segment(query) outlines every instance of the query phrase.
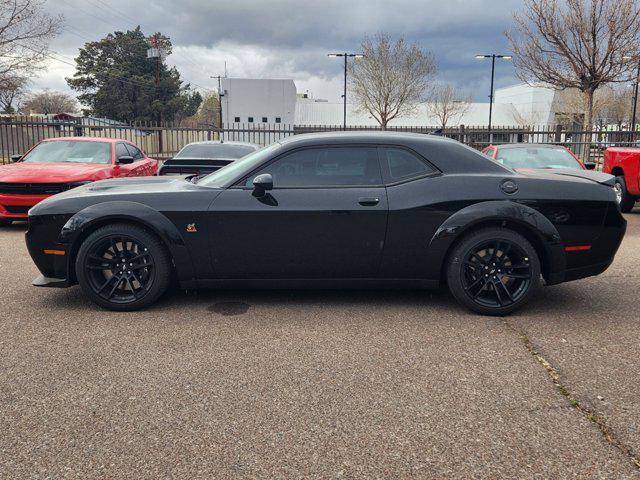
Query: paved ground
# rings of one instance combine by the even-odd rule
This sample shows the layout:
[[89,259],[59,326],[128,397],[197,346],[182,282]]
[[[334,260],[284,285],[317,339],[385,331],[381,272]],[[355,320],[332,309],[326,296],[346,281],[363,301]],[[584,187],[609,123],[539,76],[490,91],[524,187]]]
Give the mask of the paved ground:
[[446,292],[233,292],[175,293],[148,311],[129,314],[108,313],[91,305],[77,288],[66,290],[35,289],[29,285],[36,272],[23,245],[24,226],[0,230],[0,478],[225,478],[242,477],[311,478],[432,477],[481,478],[640,478],[633,456],[640,453],[640,357],[638,293],[640,289],[640,213],[628,215],[630,229],[614,266],[602,276],[544,290],[530,308],[506,320],[473,316],[455,305]]

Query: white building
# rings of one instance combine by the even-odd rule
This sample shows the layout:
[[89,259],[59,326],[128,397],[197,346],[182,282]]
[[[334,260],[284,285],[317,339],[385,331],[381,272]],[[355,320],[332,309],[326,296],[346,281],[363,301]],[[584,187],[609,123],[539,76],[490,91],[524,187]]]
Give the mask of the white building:
[[254,124],[258,123],[267,124],[293,124],[296,104],[296,87],[294,81],[290,79],[257,79],[221,78],[223,124]]
[[[343,103],[315,99],[306,94],[297,94],[294,81],[289,79],[252,79],[222,78],[222,99],[223,123],[246,125],[255,124],[313,126],[334,126],[343,124]],[[493,126],[544,125],[556,124],[562,114],[566,116],[567,112],[562,112],[559,92],[542,86],[532,86],[522,84],[496,90],[492,118]],[[448,126],[453,127],[460,125],[481,127],[488,125],[489,111],[489,103],[471,103],[464,114],[452,119]],[[438,119],[430,113],[428,104],[421,104],[411,114],[393,120],[389,125],[394,126],[434,127],[439,125]],[[347,124],[353,126],[375,126],[378,122],[367,112],[358,111],[354,104],[347,104]]]

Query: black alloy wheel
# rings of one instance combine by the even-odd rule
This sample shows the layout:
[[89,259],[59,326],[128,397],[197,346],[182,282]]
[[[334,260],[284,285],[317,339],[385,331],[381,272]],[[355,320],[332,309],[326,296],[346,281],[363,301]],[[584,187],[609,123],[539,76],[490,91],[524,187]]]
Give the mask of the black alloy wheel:
[[540,270],[540,263],[535,250],[525,238],[515,232],[504,229],[490,229],[479,231],[462,241],[454,251],[448,273],[449,286],[456,299],[471,309],[479,313],[493,315],[502,315],[510,313],[524,304],[539,284]]
[[115,310],[133,310],[144,307],[157,299],[167,288],[170,275],[170,267],[167,254],[157,237],[143,228],[132,225],[116,224],[100,228],[91,234],[82,244],[76,262],[76,272],[80,285],[93,301],[104,307]]

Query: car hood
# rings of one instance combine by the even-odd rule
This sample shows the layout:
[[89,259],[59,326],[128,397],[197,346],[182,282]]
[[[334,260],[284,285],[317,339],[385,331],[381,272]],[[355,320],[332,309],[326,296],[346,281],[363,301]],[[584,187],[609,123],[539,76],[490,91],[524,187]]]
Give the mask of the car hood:
[[0,183],[64,183],[84,181],[94,181],[111,177],[112,165],[106,164],[70,163],[72,162],[58,163],[43,163],[17,162],[11,164],[0,166]]
[[537,176],[550,174],[582,179],[589,180],[593,182],[613,187],[615,180],[614,176],[604,173],[590,170],[572,169],[535,169],[519,168],[521,169],[514,169],[519,173],[527,175],[535,175]]

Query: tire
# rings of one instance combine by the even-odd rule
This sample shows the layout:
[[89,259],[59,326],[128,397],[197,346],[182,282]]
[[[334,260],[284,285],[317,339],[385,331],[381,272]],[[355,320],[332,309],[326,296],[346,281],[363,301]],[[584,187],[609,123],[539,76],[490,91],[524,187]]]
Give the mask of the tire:
[[615,187],[619,192],[621,196],[620,205],[622,213],[629,213],[633,208],[635,204],[636,199],[628,193],[624,176],[617,176],[615,179]]
[[458,302],[474,312],[484,315],[502,316],[512,313],[526,304],[539,288],[541,271],[540,260],[533,246],[521,235],[511,230],[503,228],[487,228],[470,233],[455,246],[449,258],[446,272],[449,289]]
[[11,219],[7,219],[4,218],[0,219],[0,227],[9,226],[11,225],[13,221]]
[[128,224],[111,224],[102,227],[90,234],[81,245],[75,262],[76,276],[83,291],[93,302],[107,309],[117,311],[132,311],[141,309],[155,302],[168,288],[171,278],[171,264],[170,257],[163,244],[157,236],[142,227]]

